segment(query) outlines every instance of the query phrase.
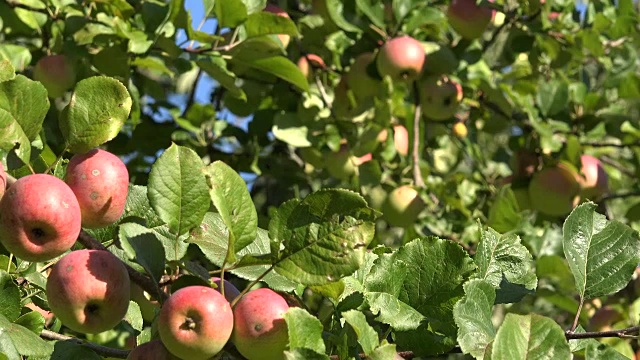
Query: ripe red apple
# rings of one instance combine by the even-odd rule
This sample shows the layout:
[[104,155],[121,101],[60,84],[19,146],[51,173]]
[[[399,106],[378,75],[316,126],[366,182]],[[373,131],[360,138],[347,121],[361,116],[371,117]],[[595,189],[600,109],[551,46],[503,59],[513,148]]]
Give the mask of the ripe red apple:
[[326,66],[322,58],[317,55],[313,54],[308,54],[305,56],[301,56],[297,63],[298,67],[305,77],[309,80],[313,80],[313,68],[320,68],[324,69]]
[[221,279],[218,277],[211,277],[211,281],[216,284],[217,288],[215,289],[222,294],[224,290],[224,296],[227,300],[230,304],[236,297],[240,295],[240,291],[230,282],[225,279],[224,282],[224,289],[223,288]]
[[382,210],[385,219],[390,225],[400,227],[407,227],[413,224],[417,220],[419,215],[426,205],[421,198],[417,190],[408,185],[403,185],[393,190],[388,196]]
[[239,352],[249,360],[285,360],[284,352],[288,345],[288,328],[283,316],[289,307],[285,299],[275,292],[267,288],[262,288],[248,292],[238,301],[233,311],[235,320],[233,329],[232,340]]
[[140,345],[134,348],[128,355],[126,359],[129,360],[181,360],[169,352],[164,345],[160,340],[157,339]]
[[547,167],[534,174],[529,185],[529,193],[532,208],[539,211],[544,214],[552,216],[563,216],[568,214],[578,204],[579,200],[580,185],[578,184],[577,172],[573,170],[564,164],[561,163],[555,166]]
[[462,122],[457,122],[453,125],[452,130],[454,135],[459,138],[465,138],[468,134],[468,130],[466,125]]
[[89,228],[101,228],[115,223],[123,214],[128,192],[129,178],[127,168],[120,158],[109,152],[99,149],[94,149],[86,153],[74,155],[68,165],[65,180],[76,196],[80,205],[82,217],[82,226]]
[[181,358],[193,360],[208,359],[220,352],[229,339],[233,330],[234,316],[229,302],[217,291],[211,287],[201,286],[189,286],[180,289],[172,294],[163,305],[159,315],[158,324],[158,332],[163,343],[172,354]]
[[7,175],[5,171],[2,163],[0,161],[0,198],[2,198],[2,197],[5,192],[7,185]]
[[495,14],[494,10],[488,7],[477,5],[476,0],[452,0],[447,11],[447,15],[449,23],[454,30],[462,37],[470,40],[478,38],[482,35],[489,24],[492,20]]
[[34,80],[41,82],[44,85],[48,92],[49,97],[56,98],[61,96],[75,85],[76,81],[76,73],[72,62],[64,55],[50,55],[42,58],[37,62],[34,68],[33,75]]
[[375,96],[378,92],[378,90],[381,85],[381,81],[372,77],[367,71],[368,68],[375,58],[374,54],[371,52],[366,52],[358,55],[355,59],[349,70],[347,78],[347,85],[353,92],[357,99],[362,100]]
[[608,176],[600,160],[590,155],[581,155],[581,161],[582,165],[581,172],[584,176],[584,179],[581,178],[581,184],[582,188],[581,193],[581,197],[596,200],[608,192],[609,185],[608,184]]
[[20,178],[12,185],[8,189],[0,201],[0,240],[6,249],[22,260],[37,262],[45,261],[55,258],[70,249],[75,242],[81,230],[81,222],[80,207],[74,194],[67,184],[52,175],[42,174],[34,174]]
[[[277,6],[272,4],[267,4],[267,5],[264,9],[264,11],[272,13],[282,17],[290,18],[290,17],[287,12],[284,11],[284,10]],[[288,45],[290,41],[290,36],[285,34],[281,34],[277,36],[282,44],[283,48],[287,48]]]
[[124,317],[128,309],[130,296],[130,282],[128,273],[122,262],[113,254],[104,250],[85,250],[71,251],[57,262],[53,267],[47,281],[46,292],[49,305],[52,311],[68,328],[81,333],[99,333],[114,328]]
[[463,98],[463,93],[461,85],[445,76],[432,75],[423,77],[420,81],[419,86],[419,90],[420,102],[424,116],[430,119],[437,120],[446,120],[452,117],[456,112]]
[[381,77],[390,76],[393,81],[402,81],[411,82],[415,80],[420,76],[425,60],[425,51],[420,42],[412,37],[406,36],[401,36],[387,41],[380,49],[377,56],[376,64]]

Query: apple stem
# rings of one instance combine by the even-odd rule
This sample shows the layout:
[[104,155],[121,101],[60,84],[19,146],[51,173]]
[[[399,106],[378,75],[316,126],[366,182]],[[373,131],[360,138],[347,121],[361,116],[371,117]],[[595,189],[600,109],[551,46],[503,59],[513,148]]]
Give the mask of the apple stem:
[[414,102],[415,106],[415,110],[413,122],[413,149],[412,153],[413,171],[414,182],[417,187],[423,188],[425,185],[421,172],[420,165],[420,130],[421,108],[419,96],[419,92],[417,82],[413,82]]

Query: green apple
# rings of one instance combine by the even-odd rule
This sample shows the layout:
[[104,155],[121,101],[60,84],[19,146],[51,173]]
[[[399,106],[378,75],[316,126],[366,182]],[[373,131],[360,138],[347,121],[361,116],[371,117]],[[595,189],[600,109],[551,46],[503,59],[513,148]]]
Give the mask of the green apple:
[[220,352],[229,339],[233,330],[234,318],[230,304],[221,293],[210,287],[204,286],[188,286],[178,290],[169,297],[162,306],[158,319],[158,331],[163,344],[174,355],[183,359],[196,360],[206,360]]
[[48,92],[49,97],[56,98],[61,96],[75,85],[76,81],[76,75],[75,68],[71,60],[64,55],[49,55],[40,59],[36,64],[33,71],[33,79],[40,82],[44,85]]
[[478,5],[476,0],[452,0],[447,11],[447,15],[450,26],[463,38],[471,40],[481,37],[487,27],[494,17],[495,11],[488,7]]
[[366,199],[368,203],[368,206],[372,208],[380,211],[382,208],[387,198],[387,193],[382,186],[378,185],[367,190]]
[[120,158],[109,152],[99,149],[94,149],[86,153],[74,155],[69,162],[65,177],[65,181],[73,191],[80,205],[82,217],[82,226],[88,228],[101,228],[115,223],[123,214],[127,198],[129,182],[129,174],[126,166]]
[[463,98],[463,93],[461,85],[445,76],[431,75],[420,78],[418,86],[420,102],[424,116],[430,119],[440,121],[450,119],[456,113]]
[[365,52],[356,57],[348,72],[347,81],[347,86],[351,89],[358,100],[363,101],[376,95],[381,85],[381,81],[371,76],[368,69],[374,61],[375,57],[372,52]]
[[248,360],[285,360],[284,352],[287,348],[289,339],[287,325],[284,319],[284,314],[290,308],[284,298],[275,292],[267,288],[261,288],[249,292],[238,301],[233,311],[235,320],[232,337],[233,342],[240,353]]
[[125,316],[129,305],[130,295],[130,282],[128,273],[122,261],[106,250],[85,250],[71,251],[59,260],[53,267],[47,279],[46,292],[48,303],[53,313],[67,327],[77,332],[94,334],[113,329]]
[[425,51],[420,42],[412,37],[406,36],[402,36],[388,40],[380,49],[377,55],[376,65],[379,73],[382,77],[389,76],[393,82],[398,82],[402,81],[411,82],[416,81],[422,72],[425,60]]
[[425,204],[417,190],[410,186],[404,185],[393,190],[388,196],[384,204],[382,211],[386,220],[390,225],[400,227],[408,227],[415,223],[419,215],[425,207]]
[[331,176],[337,179],[343,180],[347,180],[356,174],[358,166],[372,159],[372,155],[371,152],[360,157],[355,156],[351,154],[349,148],[346,144],[341,146],[341,149],[337,152],[327,152],[325,155],[325,167]]
[[423,70],[425,74],[440,75],[449,74],[455,71],[458,67],[459,62],[456,56],[451,49],[447,46],[432,42],[421,42],[426,54],[424,66]]
[[608,192],[609,188],[608,180],[608,176],[600,160],[590,155],[581,155],[581,172],[584,178],[581,178],[581,197],[585,199],[597,200]]
[[579,203],[579,199],[580,185],[578,181],[578,173],[565,164],[561,163],[557,165],[544,168],[540,171],[534,174],[529,185],[529,191],[532,208],[550,216],[564,216],[570,213],[573,208]]
[[61,255],[73,246],[81,230],[81,217],[80,206],[73,192],[66,183],[54,176],[46,174],[32,174],[21,178],[9,187],[0,201],[0,240],[6,249],[17,257],[25,261],[38,262],[47,261]]

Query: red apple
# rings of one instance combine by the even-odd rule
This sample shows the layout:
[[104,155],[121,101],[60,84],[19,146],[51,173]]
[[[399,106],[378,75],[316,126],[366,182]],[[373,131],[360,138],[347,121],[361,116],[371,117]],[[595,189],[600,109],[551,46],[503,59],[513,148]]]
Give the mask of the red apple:
[[489,24],[492,20],[495,14],[494,10],[488,7],[477,5],[476,0],[452,0],[447,11],[447,15],[449,23],[454,30],[462,37],[470,40],[478,38],[482,35]]
[[61,255],[72,247],[81,231],[81,222],[80,207],[74,194],[67,184],[52,175],[42,174],[34,174],[20,178],[12,185],[8,189],[0,201],[0,240],[6,249],[22,260],[34,262],[40,262],[49,260]]
[[240,291],[230,282],[225,279],[224,282],[224,290],[222,285],[223,283],[219,277],[212,277],[211,280],[217,286],[216,290],[224,295],[228,302],[232,302],[236,297],[240,295]]
[[82,226],[89,228],[100,228],[113,224],[120,218],[124,211],[128,192],[129,178],[127,168],[121,159],[109,152],[99,149],[94,149],[86,153],[74,155],[68,165],[65,180],[76,196],[80,205],[82,217]]
[[[264,11],[272,13],[282,17],[290,18],[290,17],[287,12],[275,5],[271,4],[267,4],[267,5],[264,9]],[[287,48],[288,45],[290,41],[290,36],[285,34],[281,34],[277,36],[282,44],[283,48]]]
[[75,85],[76,79],[76,74],[73,64],[70,59],[63,55],[50,55],[42,58],[37,62],[34,68],[33,75],[34,80],[41,82],[44,85],[48,92],[49,97],[56,98],[61,96]]
[[46,293],[49,305],[52,311],[68,328],[81,333],[98,333],[113,329],[124,317],[128,309],[130,296],[130,282],[128,273],[122,261],[110,252],[103,250],[77,250],[67,254],[54,265],[47,281],[46,288]]
[[581,198],[587,198],[592,200],[596,200],[608,192],[609,187],[608,182],[608,176],[600,160],[590,155],[581,155],[581,161],[582,165],[581,172],[584,176],[584,179],[581,178],[581,184],[582,188],[581,193]]
[[284,352],[288,345],[288,328],[283,316],[289,307],[285,299],[275,292],[267,288],[261,288],[252,291],[243,296],[237,303],[233,311],[235,320],[232,337],[233,342],[240,353],[249,360],[285,360]]
[[391,226],[404,227],[410,226],[417,221],[419,215],[426,205],[421,198],[417,190],[410,186],[404,185],[393,190],[388,196],[382,210],[385,219]]
[[317,55],[313,54],[308,54],[305,56],[303,56],[298,60],[297,65],[300,70],[303,74],[308,80],[313,80],[313,68],[319,68],[324,69],[326,66],[322,58]]
[[376,95],[381,85],[381,81],[370,76],[367,70],[371,63],[374,61],[375,57],[372,52],[366,52],[357,56],[354,61],[349,70],[347,78],[347,85],[353,92],[356,98],[360,100],[364,100],[372,97]]
[[7,175],[5,171],[2,163],[0,161],[0,198],[2,198],[2,197],[5,192],[7,185]]
[[419,84],[419,92],[420,102],[424,116],[433,120],[446,120],[452,117],[456,112],[463,98],[463,93],[461,85],[445,76],[432,75],[421,78]]
[[220,352],[229,339],[233,330],[234,318],[230,304],[220,293],[211,287],[201,286],[187,286],[173,293],[163,305],[159,315],[158,324],[158,332],[163,343],[172,354],[183,359],[196,360],[203,360],[208,359]]
[[580,188],[577,172],[573,170],[564,164],[561,163],[555,166],[545,168],[534,174],[529,185],[529,190],[530,200],[532,208],[539,211],[544,214],[552,216],[563,216],[569,214],[574,207],[578,204]]
[[181,360],[169,352],[164,345],[160,340],[152,340],[152,341],[142,344],[134,348],[129,354],[126,359],[129,360]]
[[415,80],[420,76],[425,60],[425,51],[420,42],[412,37],[406,36],[401,36],[387,41],[380,49],[377,56],[376,64],[381,77],[390,76],[393,81],[402,81],[411,82]]

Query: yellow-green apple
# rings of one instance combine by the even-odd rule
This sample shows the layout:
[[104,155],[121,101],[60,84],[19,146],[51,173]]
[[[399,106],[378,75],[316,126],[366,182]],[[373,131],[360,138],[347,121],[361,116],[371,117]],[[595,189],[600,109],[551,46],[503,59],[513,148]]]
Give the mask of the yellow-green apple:
[[108,251],[84,249],[70,252],[59,260],[53,267],[46,284],[46,293],[49,305],[52,311],[62,322],[65,326],[77,332],[94,334],[113,329],[124,317],[128,309],[130,297],[130,282],[128,273],[122,261]]
[[211,280],[217,286],[216,290],[224,295],[228,302],[232,302],[236,297],[240,295],[240,291],[230,282],[226,279],[222,282],[219,277],[212,277]]
[[419,215],[424,208],[425,204],[417,190],[408,185],[403,185],[393,190],[387,197],[382,210],[384,217],[390,225],[400,227],[407,227],[411,225],[417,220]]
[[369,74],[367,70],[375,58],[374,54],[371,52],[366,52],[358,55],[355,59],[348,72],[347,81],[348,86],[353,92],[355,97],[360,100],[364,100],[372,97],[376,95],[381,84],[380,80],[376,79]]
[[67,169],[65,180],[76,196],[80,205],[82,217],[82,226],[89,228],[101,228],[115,223],[123,214],[128,192],[129,178],[127,168],[120,158],[109,152],[99,149],[94,149],[86,153],[74,155],[70,160]]
[[36,64],[33,71],[34,80],[41,82],[44,85],[48,92],[49,97],[56,98],[61,96],[75,85],[76,81],[76,75],[75,68],[71,60],[64,55],[49,55],[40,59]]
[[8,188],[5,194],[0,201],[0,240],[6,249],[22,260],[37,262],[47,261],[61,255],[72,247],[81,231],[81,220],[80,207],[74,194],[67,184],[52,175],[42,174],[32,174],[21,178]]
[[369,162],[372,158],[372,154],[369,153],[359,157],[351,154],[348,145],[343,144],[338,152],[328,152],[326,155],[325,166],[330,175],[341,180],[346,180],[357,173],[357,167],[364,163]]
[[439,44],[435,42],[420,42],[425,51],[425,61],[423,71],[426,74],[440,75],[451,73],[457,69],[459,62],[455,54],[448,46]]
[[534,174],[529,185],[529,193],[532,208],[539,211],[544,214],[552,216],[563,216],[568,214],[579,202],[580,185],[578,181],[578,173],[563,162],[556,165],[544,168],[540,171]]
[[366,194],[366,199],[368,203],[368,206],[377,210],[381,210],[385,202],[387,197],[387,193],[383,187],[378,185],[369,189]]
[[[272,13],[282,17],[289,18],[291,17],[287,14],[284,10],[277,6],[272,4],[267,4],[267,5],[264,9],[264,11]],[[279,33],[278,38],[282,44],[283,48],[287,48],[288,45],[290,41],[290,36],[285,34],[280,34]]]
[[164,345],[160,340],[156,339],[140,345],[136,347],[131,351],[129,353],[126,359],[129,360],[181,360],[169,352]]
[[525,187],[521,187],[513,188],[512,190],[514,194],[515,198],[520,210],[529,210],[533,207],[531,207],[531,202],[529,194],[529,189],[526,185]]
[[5,171],[2,163],[0,161],[0,198],[2,198],[2,197],[5,192],[7,185],[7,175]]
[[234,322],[234,316],[229,302],[215,289],[205,286],[188,286],[178,290],[171,295],[162,306],[158,320],[158,330],[160,338],[167,349],[174,355],[183,359],[196,360],[205,360],[219,353],[230,338]]
[[[401,125],[393,125],[394,137],[394,146],[396,150],[400,155],[405,156],[408,154],[409,148],[409,139],[408,132],[405,126]],[[386,142],[388,135],[388,129],[384,129],[378,134],[377,140],[382,143]]]
[[581,197],[587,199],[596,200],[608,192],[609,187],[608,182],[608,176],[600,160],[590,155],[581,155],[581,172],[584,177],[581,182],[582,189],[581,192]]
[[462,122],[457,122],[453,125],[452,130],[454,135],[459,138],[465,138],[468,134],[468,130],[466,125]]
[[511,159],[510,164],[512,168],[513,174],[516,179],[529,178],[534,174],[540,164],[540,160],[538,156],[534,153],[527,150],[522,149],[515,152]]
[[462,37],[470,40],[478,38],[482,35],[487,27],[494,17],[495,11],[487,6],[479,6],[476,0],[452,0],[447,11],[447,15],[449,23],[454,30]]
[[308,54],[304,56],[301,56],[297,63],[298,67],[305,77],[309,80],[313,80],[313,69],[316,68],[324,69],[326,66],[322,58],[317,55],[313,54]]
[[382,77],[386,76],[390,76],[392,81],[402,81],[411,82],[415,80],[420,76],[425,60],[425,51],[420,42],[409,36],[402,36],[388,40],[380,49],[377,55],[376,65],[379,73]]
[[452,117],[456,112],[463,98],[463,91],[461,85],[445,76],[431,75],[420,78],[418,87],[421,107],[425,117],[435,120],[446,120]]
[[156,315],[156,310],[160,309],[159,303],[157,301],[149,299],[146,295],[144,290],[140,286],[133,282],[130,282],[130,299],[138,304],[140,308],[142,317],[146,322],[151,322],[155,319]]
[[249,292],[238,301],[233,311],[235,321],[233,329],[232,340],[240,354],[249,360],[285,360],[284,352],[288,345],[288,328],[283,316],[289,307],[285,299],[275,292],[267,288],[261,288]]

